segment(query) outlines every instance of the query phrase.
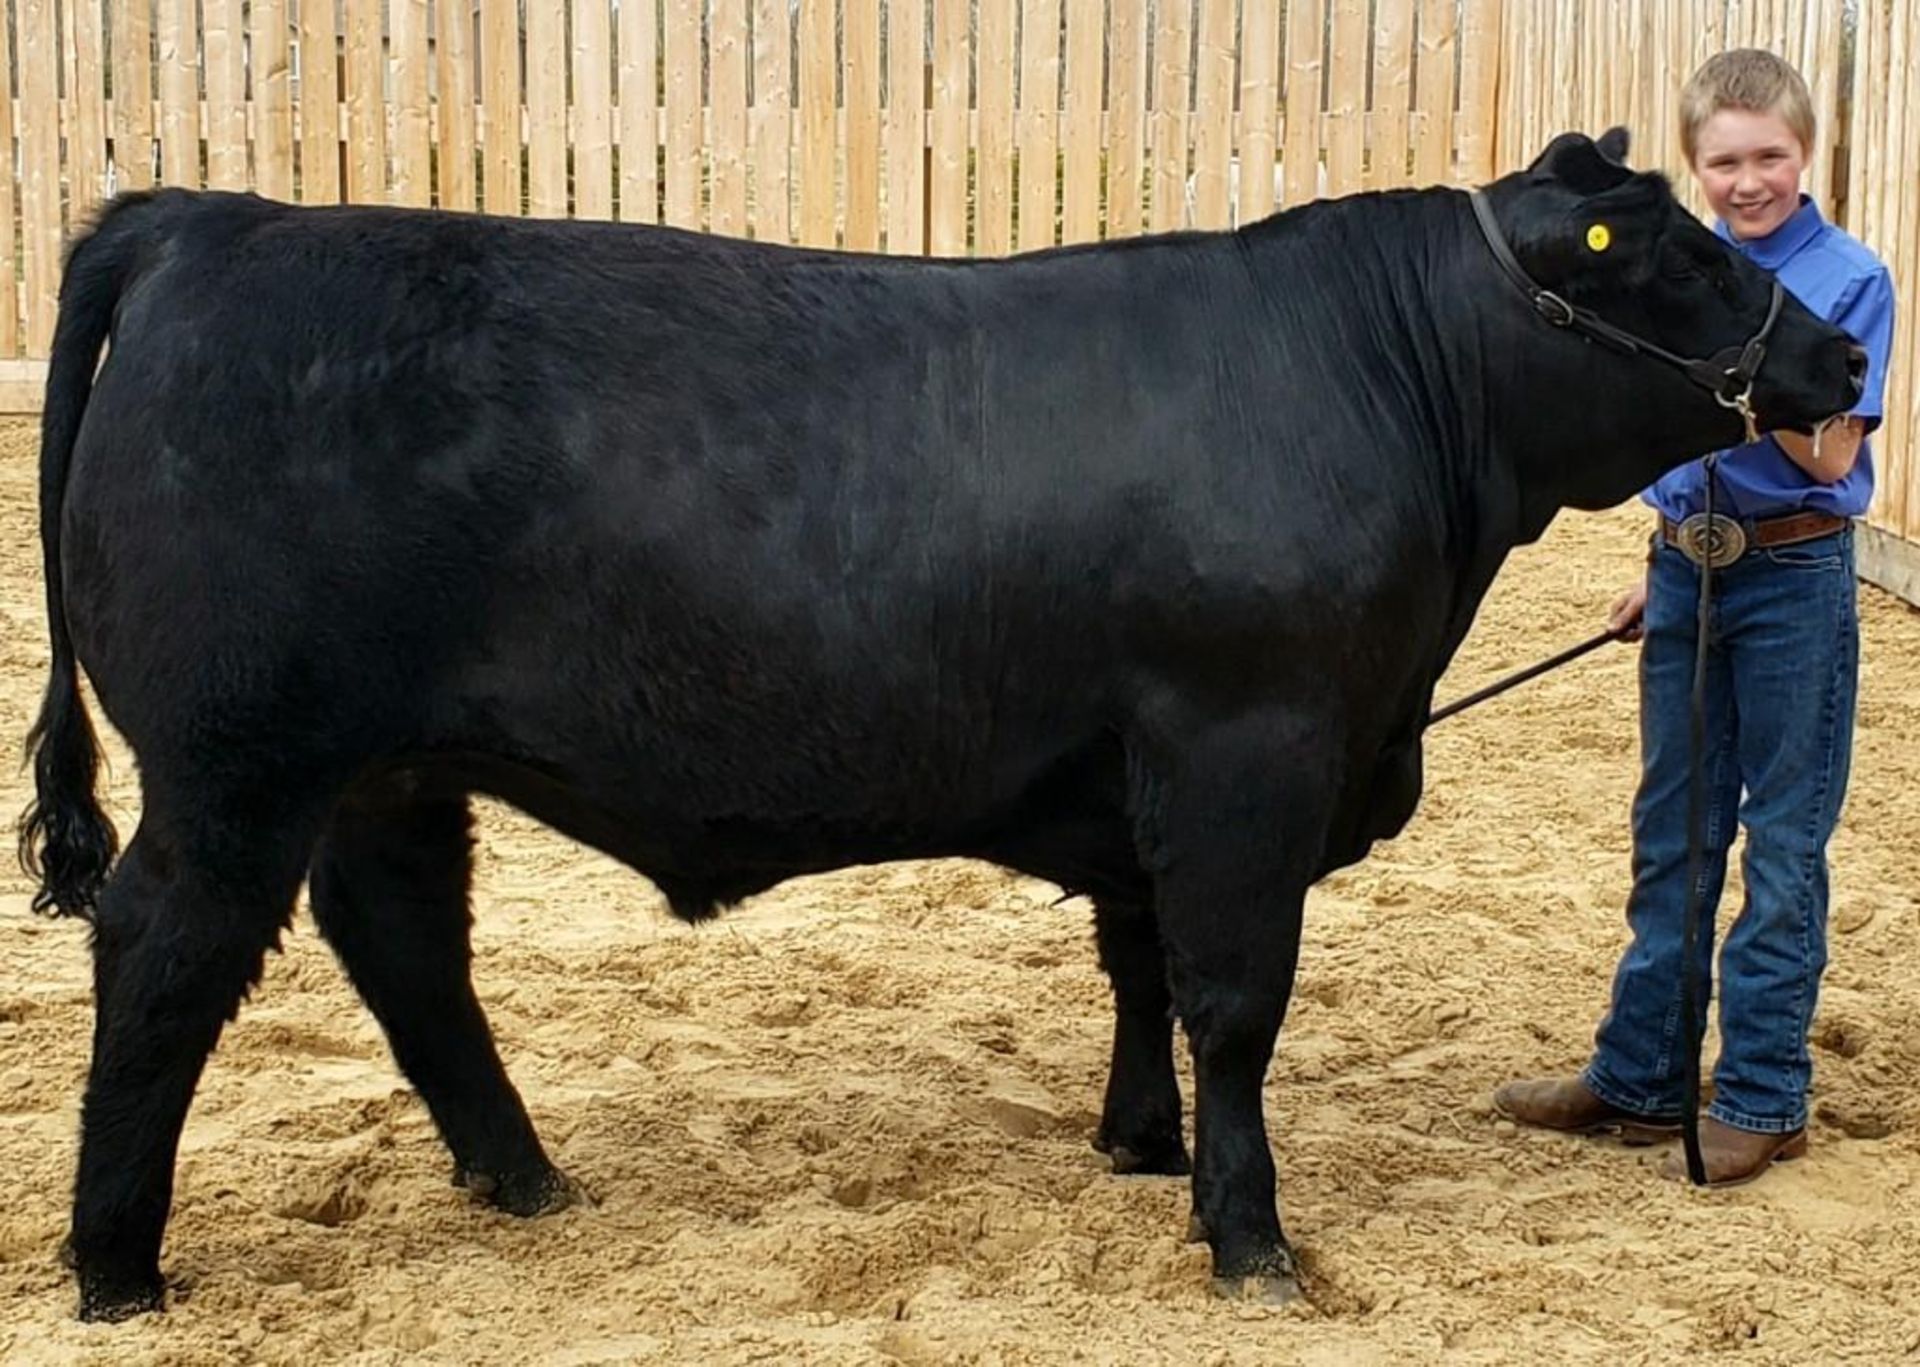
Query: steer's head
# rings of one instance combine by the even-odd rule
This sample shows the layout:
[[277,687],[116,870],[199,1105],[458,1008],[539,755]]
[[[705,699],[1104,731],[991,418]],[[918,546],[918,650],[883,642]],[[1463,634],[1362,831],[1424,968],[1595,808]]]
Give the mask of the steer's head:
[[1539,473],[1553,485],[1558,503],[1590,509],[1616,504],[1683,459],[1747,440],[1749,415],[1755,429],[1808,431],[1857,402],[1866,356],[1845,333],[1821,320],[1786,293],[1773,319],[1774,278],[1716,237],[1676,201],[1664,176],[1626,168],[1627,132],[1616,127],[1596,142],[1578,133],[1558,136],[1531,166],[1488,187],[1487,203],[1518,263],[1535,284],[1607,326],[1649,345],[1638,351],[1605,336],[1579,347],[1582,326],[1557,328],[1516,301],[1513,340],[1526,356],[1531,402],[1561,409],[1562,419],[1604,433],[1595,458]]

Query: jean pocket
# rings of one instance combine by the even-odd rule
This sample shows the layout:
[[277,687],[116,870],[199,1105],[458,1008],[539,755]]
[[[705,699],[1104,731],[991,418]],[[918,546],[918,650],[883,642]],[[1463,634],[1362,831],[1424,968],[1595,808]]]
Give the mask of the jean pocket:
[[1823,537],[1811,541],[1778,547],[1765,548],[1760,552],[1775,565],[1805,571],[1838,571],[1844,565],[1844,547],[1838,537]]

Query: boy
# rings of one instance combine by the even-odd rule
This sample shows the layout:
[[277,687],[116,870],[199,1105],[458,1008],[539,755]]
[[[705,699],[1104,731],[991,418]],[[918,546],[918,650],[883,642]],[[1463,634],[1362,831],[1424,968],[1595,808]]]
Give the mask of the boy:
[[[1771,53],[1743,49],[1714,56],[1688,82],[1681,100],[1683,150],[1727,241],[1776,275],[1808,307],[1850,332],[1868,351],[1871,364],[1859,405],[1814,439],[1780,431],[1719,454],[1714,509],[1738,527],[1719,523],[1728,559],[1715,558],[1715,604],[1706,683],[1705,834],[1699,979],[1711,974],[1712,928],[1736,817],[1745,831],[1746,903],[1726,937],[1720,960],[1721,1051],[1700,1139],[1709,1184],[1738,1185],[1805,1151],[1810,1058],[1806,1038],[1826,957],[1827,850],[1846,788],[1855,704],[1858,643],[1851,519],[1867,510],[1874,479],[1866,436],[1878,423],[1892,328],[1892,288],[1886,268],[1859,242],[1825,220],[1799,186],[1814,135],[1813,105],[1799,73]],[[1681,1029],[1683,926],[1687,896],[1689,721],[1701,555],[1712,550],[1704,525],[1705,462],[1679,467],[1644,493],[1657,519],[1645,581],[1615,601],[1608,624],[1643,642],[1640,668],[1642,777],[1633,809],[1633,885],[1626,910],[1633,940],[1621,960],[1591,1058],[1580,1076],[1508,1083],[1494,1093],[1495,1110],[1522,1123],[1578,1133],[1620,1132],[1629,1142],[1650,1142],[1679,1132],[1687,1041]],[[1665,1172],[1685,1175],[1676,1153]]]

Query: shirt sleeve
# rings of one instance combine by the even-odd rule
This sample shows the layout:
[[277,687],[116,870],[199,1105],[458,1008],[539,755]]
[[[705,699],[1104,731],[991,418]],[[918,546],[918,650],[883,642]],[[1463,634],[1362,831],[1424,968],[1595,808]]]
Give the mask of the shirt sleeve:
[[1883,412],[1883,395],[1887,368],[1891,353],[1894,318],[1894,293],[1888,270],[1882,266],[1852,281],[1837,300],[1830,321],[1848,332],[1867,351],[1869,364],[1860,400],[1850,412],[1864,420],[1868,433],[1879,427]]

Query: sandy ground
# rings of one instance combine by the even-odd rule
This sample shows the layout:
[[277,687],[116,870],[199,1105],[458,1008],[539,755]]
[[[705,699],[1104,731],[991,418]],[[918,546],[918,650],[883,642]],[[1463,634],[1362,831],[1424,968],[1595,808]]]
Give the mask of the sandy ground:
[[[647,882],[504,809],[484,811],[477,885],[477,978],[507,1062],[554,1156],[599,1198],[598,1206],[526,1223],[475,1206],[449,1183],[449,1159],[304,913],[210,1066],[186,1132],[164,1265],[181,1284],[169,1313],[117,1327],[79,1325],[55,1250],[64,1229],[91,1018],[84,929],[32,918],[19,874],[0,882],[0,1166],[15,1175],[0,1215],[0,1361],[22,1363],[460,1362],[1455,1362],[1888,1361],[1920,1354],[1920,919],[1914,874],[1920,817],[1920,614],[1868,590],[1857,777],[1836,852],[1834,957],[1816,1029],[1817,1117],[1811,1156],[1738,1193],[1699,1194],[1657,1176],[1657,1152],[1515,1131],[1488,1113],[1487,1090],[1504,1077],[1579,1063],[1620,948],[1633,754],[1633,652],[1615,647],[1436,731],[1426,801],[1409,832],[1314,894],[1300,982],[1267,1093],[1286,1223],[1310,1270],[1312,1303],[1277,1312],[1213,1299],[1203,1249],[1184,1244],[1184,1183],[1112,1177],[1088,1145],[1104,1077],[1110,1012],[1084,904],[987,866],[954,862],[861,869],[785,886],[698,931],[672,922]],[[1503,575],[1443,697],[1586,636],[1638,560],[1640,517],[1628,511],[1563,521]],[[16,746],[39,698],[46,648],[34,523],[33,431],[0,426],[0,606],[6,614],[0,729]],[[136,803],[132,760],[116,748],[112,795],[125,830]],[[0,809],[18,811],[25,785],[11,765]]]

